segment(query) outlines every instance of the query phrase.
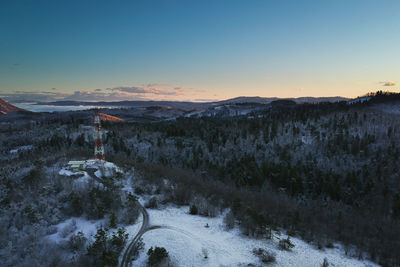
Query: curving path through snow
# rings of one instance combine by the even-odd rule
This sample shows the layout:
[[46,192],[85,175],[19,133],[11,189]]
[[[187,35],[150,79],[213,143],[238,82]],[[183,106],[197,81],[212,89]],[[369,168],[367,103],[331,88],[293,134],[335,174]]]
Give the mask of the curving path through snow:
[[144,233],[145,233],[152,230],[161,228],[164,226],[160,226],[156,225],[150,226],[149,219],[149,215],[145,208],[138,202],[143,217],[142,226],[134,237],[129,244],[122,257],[122,259],[120,265],[122,267],[128,267],[133,253],[134,253],[134,249],[137,243]]
[[130,259],[134,250],[133,250],[138,241],[141,237],[146,231],[149,227],[149,216],[147,212],[143,206],[138,202],[140,207],[140,210],[142,214],[143,218],[142,225],[141,227],[133,239],[132,239],[124,253],[120,264],[121,267],[128,267],[130,262]]

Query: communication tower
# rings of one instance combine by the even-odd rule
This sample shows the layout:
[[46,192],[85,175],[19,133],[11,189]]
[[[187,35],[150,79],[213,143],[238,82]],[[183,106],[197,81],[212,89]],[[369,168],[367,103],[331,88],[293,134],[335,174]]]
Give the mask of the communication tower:
[[105,160],[105,157],[103,144],[102,137],[101,124],[100,115],[97,109],[94,112],[94,159],[97,160]]

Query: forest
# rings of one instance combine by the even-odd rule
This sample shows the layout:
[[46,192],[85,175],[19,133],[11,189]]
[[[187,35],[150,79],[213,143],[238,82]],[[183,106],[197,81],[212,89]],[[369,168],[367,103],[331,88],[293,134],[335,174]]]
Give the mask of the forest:
[[[372,260],[386,266],[398,266],[400,262],[400,194],[399,164],[400,148],[400,121],[395,110],[387,109],[398,102],[398,95],[379,92],[368,95],[370,101],[351,104],[346,102],[309,104],[298,104],[279,102],[244,116],[181,117],[174,120],[145,123],[120,123],[104,122],[103,127],[106,132],[104,140],[107,160],[127,169],[134,168],[141,177],[141,185],[134,189],[139,194],[154,185],[164,197],[159,201],[196,206],[196,212],[205,216],[214,216],[222,209],[231,208],[225,219],[227,228],[238,225],[244,234],[256,238],[267,238],[271,231],[284,230],[322,248],[331,246],[335,242],[341,242],[349,255]],[[74,194],[60,177],[47,182],[49,176],[57,177],[51,170],[70,159],[86,159],[92,157],[92,133],[81,126],[92,123],[87,119],[69,116],[58,119],[33,121],[29,120],[22,123],[3,122],[0,133],[2,143],[0,154],[1,172],[2,214],[9,214],[9,220],[2,216],[2,227],[14,226],[15,231],[2,232],[0,247],[4,253],[11,239],[17,242],[23,237],[28,244],[33,237],[28,234],[39,223],[50,225],[59,220],[48,215],[64,217],[86,213],[93,218],[103,218],[115,210],[121,223],[128,224],[123,219],[129,205],[135,205],[126,198],[115,197],[119,189],[110,185],[106,194],[102,194],[93,186],[85,195]],[[11,157],[9,151],[13,148],[30,145],[34,147]],[[43,207],[50,195],[54,200],[47,210]],[[80,260],[84,262],[93,262],[100,259],[91,257]],[[174,186],[165,186],[164,179],[169,180]],[[56,203],[64,203],[62,208]]]
[[[388,266],[399,264],[400,214],[399,143],[400,131],[400,121],[395,113],[383,112],[381,106],[397,100],[399,96],[377,92],[370,103],[364,104],[331,103],[294,105],[278,104],[264,111],[245,116],[231,117],[181,118],[174,121],[140,124],[120,124],[110,125],[109,145],[115,156],[123,161],[126,155],[135,162],[136,166],[143,166],[145,174],[160,177],[166,176],[177,181],[183,188],[180,202],[190,204],[199,193],[213,205],[231,207],[232,215],[243,228],[245,233],[256,236],[261,229],[280,227],[324,247],[334,241],[341,241],[349,251],[356,251],[357,256],[361,258],[366,254],[374,260]],[[196,194],[187,193],[187,188]]]

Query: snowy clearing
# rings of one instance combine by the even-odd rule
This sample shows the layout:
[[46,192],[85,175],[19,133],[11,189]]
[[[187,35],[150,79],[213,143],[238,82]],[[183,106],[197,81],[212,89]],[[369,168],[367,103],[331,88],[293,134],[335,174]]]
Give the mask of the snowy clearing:
[[[133,262],[133,266],[145,266],[147,259],[146,251],[152,246],[158,246],[166,248],[170,256],[172,263],[177,266],[246,266],[251,263],[257,266],[263,263],[251,252],[255,248],[262,248],[276,254],[276,266],[320,266],[326,257],[331,266],[379,266],[368,261],[360,261],[356,259],[345,256],[343,251],[338,248],[318,250],[309,244],[297,238],[290,238],[295,245],[292,252],[283,251],[278,248],[278,239],[270,240],[252,239],[242,235],[237,228],[227,232],[224,227],[222,215],[215,218],[211,218],[188,214],[189,207],[180,207],[182,208],[170,207],[163,210],[148,210],[151,225],[162,225],[167,228],[156,229],[148,232],[143,235],[143,240],[145,244],[144,251],[141,251],[138,259]],[[204,248],[208,256],[207,260],[204,256]],[[136,234],[129,231],[130,237]],[[283,234],[280,238],[287,238]],[[204,227],[207,223],[209,227]]]
[[73,218],[70,218],[56,225],[57,232],[53,234],[46,236],[47,239],[52,241],[56,243],[60,243],[61,241],[65,241],[69,240],[70,236],[79,232],[82,232],[89,240],[93,240],[93,237],[96,233],[99,227],[105,226],[105,219],[99,220],[87,220],[81,217],[77,217]]

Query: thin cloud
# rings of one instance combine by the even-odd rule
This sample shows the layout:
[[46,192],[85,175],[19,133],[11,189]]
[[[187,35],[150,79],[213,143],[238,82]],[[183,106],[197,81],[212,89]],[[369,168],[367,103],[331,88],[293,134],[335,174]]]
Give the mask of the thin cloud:
[[175,85],[164,83],[151,83],[146,86],[148,87],[172,87]]
[[396,82],[387,81],[385,82],[380,82],[380,84],[382,84],[384,86],[395,86],[396,84]]
[[26,94],[31,95],[45,95],[56,96],[60,96],[60,97],[68,95],[69,94],[61,92],[43,91],[26,91],[18,90],[13,94],[11,92],[11,95],[15,95],[15,94],[20,95]]
[[67,94],[63,93],[51,92],[39,92],[21,91],[17,91],[13,93],[7,93],[0,95],[1,98],[3,98],[8,101],[13,102],[48,102],[60,100],[63,100]]
[[110,101],[133,100],[173,100],[182,99],[182,97],[189,98],[201,92],[205,92],[205,90],[168,84],[157,83],[153,83],[146,86],[120,86],[109,88],[98,88],[91,90],[77,90],[73,92],[64,92],[54,91],[58,88],[54,87],[47,91],[27,91],[21,90],[5,94],[6,93],[0,94],[1,97],[11,102],[36,102],[69,101]]
[[385,85],[383,86],[394,86],[397,84],[393,82],[387,82],[383,84]]
[[166,86],[166,84],[165,84],[161,87],[155,87],[154,85],[156,84],[148,84],[153,86],[151,86],[146,87],[142,86],[121,86],[112,88],[113,91],[119,91],[136,94],[143,94],[164,95],[179,95],[183,94],[184,87],[170,87],[170,85]]
[[115,87],[111,89],[114,91],[119,91],[131,93],[144,94],[152,92],[145,87],[127,86],[118,86],[120,87]]

